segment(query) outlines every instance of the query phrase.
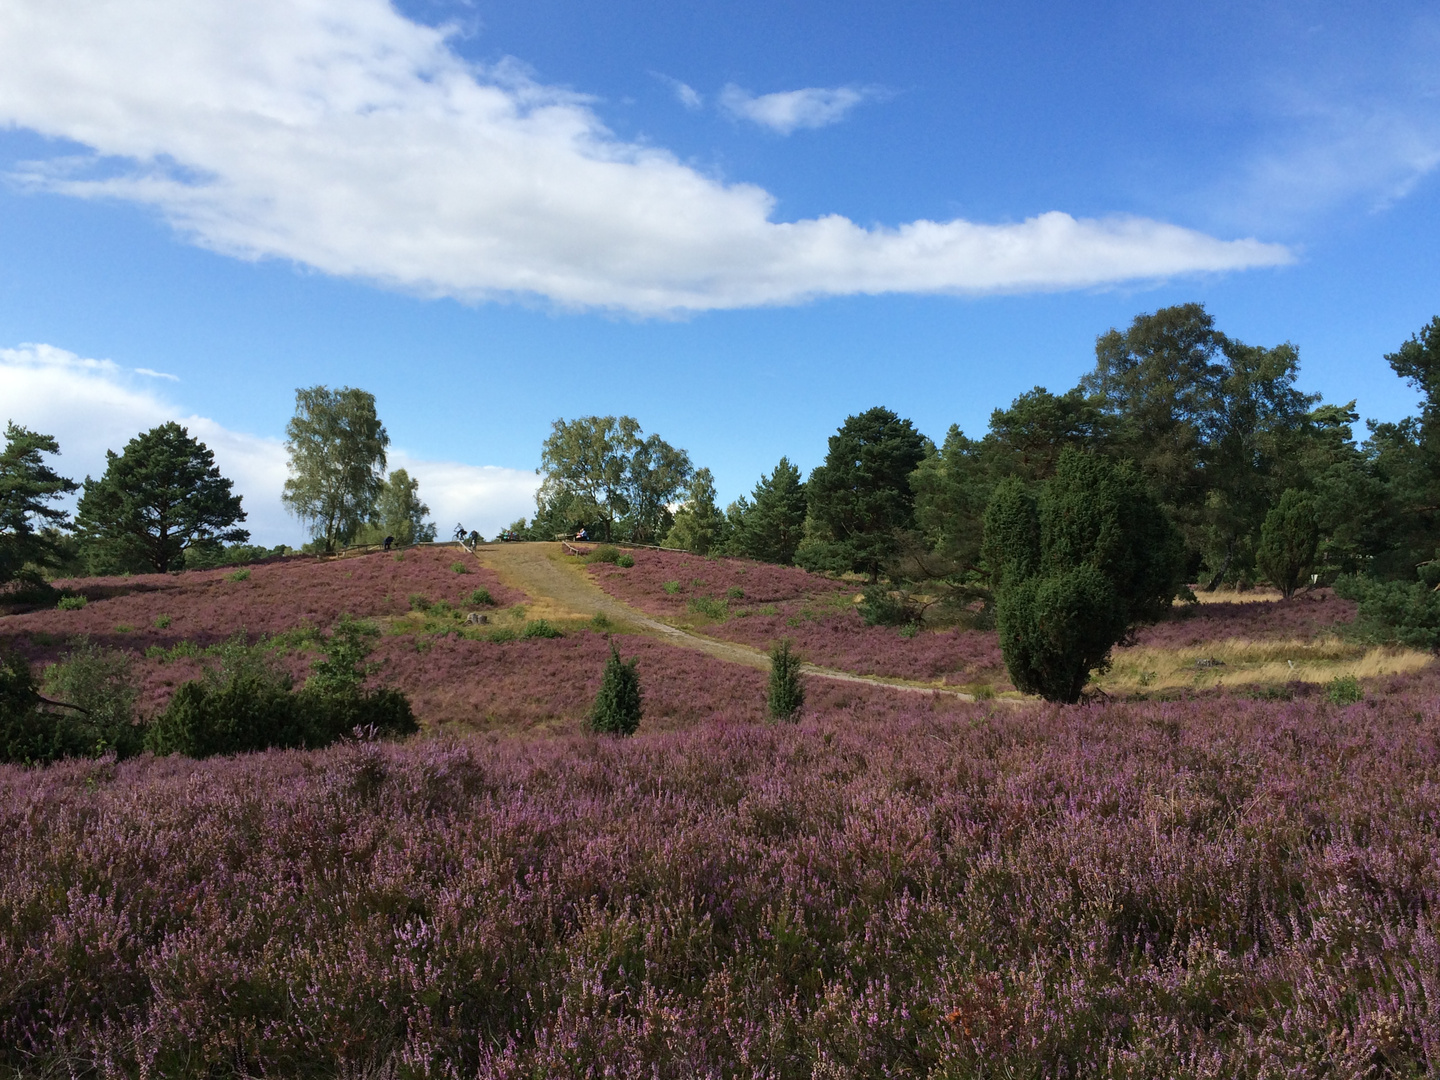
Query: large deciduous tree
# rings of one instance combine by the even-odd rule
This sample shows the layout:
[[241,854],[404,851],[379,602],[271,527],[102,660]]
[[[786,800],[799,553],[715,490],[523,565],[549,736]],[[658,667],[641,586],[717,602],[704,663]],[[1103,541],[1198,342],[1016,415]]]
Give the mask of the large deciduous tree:
[[1059,456],[1054,475],[1035,490],[1014,476],[998,485],[985,517],[985,561],[994,569],[1001,650],[1016,688],[1059,702],[1078,701],[1092,671],[1106,666],[1110,651],[1134,624],[1157,619],[1181,587],[1183,563],[1180,537],[1133,467],[1071,449]]
[[665,546],[706,555],[717,549],[725,541],[726,519],[716,506],[713,473],[707,468],[700,468],[694,472],[686,502],[674,513],[674,522],[665,538]]
[[0,586],[12,581],[40,582],[42,569],[58,560],[55,530],[65,523],[67,514],[49,503],[77,489],[74,482],[57,474],[44,460],[44,454],[59,454],[58,444],[52,436],[36,433],[9,421],[6,430],[6,445],[0,456]]
[[541,472],[547,477],[542,485],[541,518],[549,519],[547,508],[562,508],[567,519],[583,521],[593,518],[599,521],[606,540],[612,539],[622,518],[633,540],[649,543],[665,533],[669,525],[668,505],[689,487],[692,471],[688,454],[654,435],[643,439],[639,422],[629,416],[587,416],[568,421],[557,419],[542,447]]
[[177,423],[169,421],[128,441],[121,455],[107,450],[107,470],[97,482],[87,476],[75,519],[91,556],[101,565],[117,570],[140,566],[162,573],[182,565],[188,549],[213,550],[225,543],[242,543],[250,537],[248,531],[234,526],[246,517],[240,497],[232,493],[232,482],[221,475],[212,452]]
[[807,485],[808,516],[805,539],[796,553],[796,562],[809,569],[864,572],[874,582],[898,548],[900,535],[914,527],[914,496],[909,477],[926,455],[928,444],[907,419],[902,419],[889,409],[878,407],[848,418],[835,435],[830,437],[826,461],[813,471]]
[[296,390],[296,411],[286,428],[290,475],[281,498],[293,514],[310,528],[313,537],[328,552],[349,541],[373,514],[383,486],[389,437],[377,416],[373,394],[347,386],[334,391],[322,385]]

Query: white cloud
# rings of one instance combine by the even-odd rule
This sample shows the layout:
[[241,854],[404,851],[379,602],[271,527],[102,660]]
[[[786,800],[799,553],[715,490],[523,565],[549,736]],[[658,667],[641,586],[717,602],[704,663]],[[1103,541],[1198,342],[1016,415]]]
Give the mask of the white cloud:
[[173,374],[158,371],[143,367],[134,368],[135,373],[144,376],[179,382],[179,377]]
[[817,296],[889,292],[970,293],[1066,289],[1286,263],[1287,249],[1249,239],[1228,241],[1145,218],[1077,219],[1056,211],[1011,224],[919,221],[895,227],[864,227],[838,215],[791,222],[772,221],[775,199],[757,186],[704,176],[665,151],[614,138],[583,97],[534,82],[515,64],[471,66],[451,51],[444,32],[408,21],[382,0],[9,0],[0,7],[0,121],[87,146],[92,153],[31,163],[17,177],[37,190],[150,204],[201,245],[244,258],[274,257],[419,293],[475,300],[506,294],[532,294],[569,307],[600,307],[649,314],[793,303]]
[[[109,360],[87,359],[50,345],[30,344],[0,349],[0,422],[11,420],[25,427],[55,436],[62,452],[53,463],[58,472],[78,480],[104,474],[107,450],[119,451],[136,435],[166,421],[177,421],[214,452],[216,463],[242,496],[253,543],[298,545],[304,538],[300,525],[284,511],[280,496],[287,473],[287,457],[282,440],[232,431],[211,418],[190,413],[136,382],[131,373]],[[533,514],[537,475],[519,470],[445,462],[430,462],[399,451],[390,455],[391,468],[404,467],[420,482],[420,492],[446,537],[458,520],[490,537],[517,517]]]
[[703,108],[704,99],[693,87],[684,82],[659,72],[650,72],[653,76],[670,87],[676,98],[685,108],[694,112]]
[[734,116],[748,120],[783,135],[788,135],[800,128],[819,128],[840,122],[850,110],[867,98],[875,96],[873,91],[852,87],[828,88],[811,88],[773,93],[756,96],[732,84],[725,87],[720,98],[722,107]]

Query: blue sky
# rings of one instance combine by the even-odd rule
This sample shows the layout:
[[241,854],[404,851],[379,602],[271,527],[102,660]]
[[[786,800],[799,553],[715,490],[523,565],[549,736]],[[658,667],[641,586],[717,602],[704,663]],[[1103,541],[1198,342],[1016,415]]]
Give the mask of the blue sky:
[[1253,344],[1296,343],[1305,387],[1385,420],[1412,412],[1416,399],[1382,360],[1439,310],[1440,18],[1432,4],[695,3],[443,0],[10,0],[0,19],[0,415],[58,435],[71,474],[99,473],[105,448],[171,416],[191,424],[244,494],[257,540],[298,542],[301,530],[279,510],[283,431],[298,385],[351,384],[374,391],[394,447],[446,529],[457,519],[488,534],[528,509],[541,442],[554,418],[624,411],[714,469],[723,499],[738,497],[784,453],[808,470],[846,414],[886,403],[938,440],[952,422],[979,435],[991,410],[1036,384],[1066,389],[1092,364],[1095,336],[1166,303],[1203,300],[1226,332]]

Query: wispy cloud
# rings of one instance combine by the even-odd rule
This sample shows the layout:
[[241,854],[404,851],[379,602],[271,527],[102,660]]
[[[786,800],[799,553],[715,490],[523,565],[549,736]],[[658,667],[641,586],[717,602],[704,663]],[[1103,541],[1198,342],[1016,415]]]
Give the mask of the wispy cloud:
[[[57,472],[78,479],[104,474],[107,450],[120,451],[135,435],[167,421],[179,422],[212,450],[223,475],[233,480],[248,515],[245,524],[256,543],[297,545],[303,538],[300,527],[284,510],[280,497],[287,472],[287,454],[280,439],[234,431],[211,418],[199,415],[155,393],[151,384],[136,382],[130,372],[111,361],[88,359],[49,344],[29,344],[0,349],[0,381],[6,390],[0,422],[7,420],[56,437],[61,449]],[[515,519],[533,513],[538,478],[531,472],[498,467],[431,461],[397,448],[389,455],[391,468],[405,467],[420,484],[420,492],[446,536],[456,521],[490,536]]]
[[697,111],[704,107],[704,97],[690,85],[680,80],[659,72],[651,72],[652,76],[661,81],[671,89],[676,99],[688,110]]
[[801,128],[820,128],[840,122],[855,106],[878,95],[875,90],[854,87],[814,88],[777,92],[756,96],[731,83],[725,87],[720,96],[721,105],[731,115],[754,123],[782,135],[788,135]]
[[144,376],[179,382],[179,377],[173,374],[157,371],[149,368],[141,367],[133,369],[136,373]]
[[[537,83],[516,64],[481,67],[466,63],[450,47],[445,32],[406,20],[385,0],[250,0],[238,5],[185,0],[9,0],[0,7],[0,121],[90,147],[86,159],[35,162],[18,177],[36,189],[83,198],[121,199],[155,207],[200,245],[243,258],[275,257],[417,293],[477,300],[508,294],[540,296],[565,307],[600,307],[648,315],[800,302],[815,297],[866,293],[985,293],[1082,288],[1286,263],[1287,249],[1252,239],[1224,240],[1166,223],[1140,218],[1077,219],[1058,211],[1004,224],[921,220],[893,227],[863,227],[839,215],[775,222],[775,197],[753,184],[721,182],[652,147],[616,139],[582,96]],[[772,127],[818,123],[855,105],[848,90],[815,97],[749,99]]]

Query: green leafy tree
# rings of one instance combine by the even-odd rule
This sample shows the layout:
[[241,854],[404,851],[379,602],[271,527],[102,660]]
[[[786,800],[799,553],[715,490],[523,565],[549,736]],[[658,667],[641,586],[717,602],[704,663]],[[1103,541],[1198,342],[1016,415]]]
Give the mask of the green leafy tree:
[[1295,489],[1288,489],[1264,519],[1257,554],[1259,568],[1273,586],[1280,590],[1285,599],[1290,599],[1309,574],[1316,561],[1320,539],[1319,526],[1312,499],[1306,494]]
[[1212,588],[1222,580],[1245,576],[1264,515],[1286,483],[1279,466],[1290,454],[1310,406],[1317,400],[1295,390],[1299,355],[1288,343],[1271,349],[1245,345],[1222,334],[1202,305],[1190,302],[1137,316],[1127,331],[1111,330],[1096,340],[1096,368],[1081,381],[1081,390],[1095,399],[1110,426],[1109,453],[1135,462],[1150,488],[1183,532],[1193,568],[1208,562]]
[[713,475],[707,467],[695,471],[691,481],[688,500],[674,513],[674,522],[665,538],[665,546],[706,555],[724,544],[727,527],[726,519],[716,506]]
[[914,495],[909,478],[927,454],[928,442],[915,430],[911,422],[880,406],[848,418],[830,441],[825,463],[815,469],[806,485],[808,509],[806,538],[797,551],[796,562],[809,569],[864,572],[873,583],[900,547],[900,534],[915,527]]
[[[626,522],[631,540],[637,543],[653,543],[668,532],[672,522],[669,507],[691,483],[693,469],[687,452],[673,447],[654,434],[636,445],[624,474],[624,496],[627,507]],[[711,501],[713,505],[713,477]]]
[[635,657],[623,662],[615,646],[611,642],[610,655],[603,670],[601,684],[589,717],[590,730],[600,734],[631,735],[637,730],[642,716],[642,695]]
[[375,518],[357,533],[355,540],[362,543],[379,543],[387,536],[392,537],[398,546],[407,546],[419,543],[432,542],[436,539],[437,527],[434,522],[426,520],[431,510],[418,496],[419,481],[411,478],[406,469],[396,469],[391,472],[381,488],[376,505]]
[[552,525],[562,515],[568,524],[598,523],[604,540],[613,540],[622,517],[631,539],[649,543],[669,530],[669,506],[690,483],[691,467],[688,455],[653,435],[643,439],[639,423],[629,416],[588,416],[569,421],[557,419],[542,447],[540,472],[546,475],[539,494],[540,512],[536,519]]
[[985,516],[985,560],[993,569],[1002,654],[1016,688],[1056,701],[1077,702],[1093,670],[1105,668],[1111,650],[1135,624],[1159,618],[1181,586],[1182,550],[1180,537],[1133,467],[1067,448],[1057,461],[1055,474],[1035,492],[1014,476],[1000,483]]
[[296,411],[286,428],[290,476],[285,483],[282,499],[293,515],[309,527],[312,536],[325,551],[334,551],[338,544],[348,543],[374,514],[383,486],[389,436],[376,415],[374,395],[348,386],[333,391],[323,385],[296,390]]
[[802,661],[799,655],[792,650],[790,641],[787,637],[774,645],[770,652],[770,671],[767,700],[768,711],[772,718],[791,721],[796,720],[804,701],[804,689],[800,674]]
[[63,554],[57,530],[65,523],[67,514],[49,503],[78,489],[74,482],[59,475],[44,462],[44,454],[59,454],[58,444],[52,436],[39,434],[10,422],[7,426],[5,448],[0,454],[0,585],[19,580],[33,585],[42,582],[42,570],[59,562]]
[[798,468],[783,456],[770,474],[762,476],[753,491],[751,501],[741,497],[726,514],[732,533],[727,545],[727,553],[767,562],[789,565],[794,562],[795,554],[803,538],[806,513],[806,490]]
[[631,417],[589,416],[570,421],[559,419],[553,422],[551,434],[542,445],[541,470],[546,478],[541,491],[548,489],[551,503],[559,503],[563,495],[566,513],[587,518],[593,515],[601,524],[606,540],[612,540],[616,519],[630,508],[626,497],[627,473],[631,457],[640,443],[638,422]]
[[107,469],[98,482],[86,477],[75,520],[93,560],[110,569],[148,568],[161,573],[183,566],[185,553],[191,549],[218,550],[223,544],[245,542],[250,534],[235,524],[245,519],[240,497],[232,494],[232,482],[221,475],[212,452],[177,423],[168,422],[130,440],[120,455],[107,451]]

